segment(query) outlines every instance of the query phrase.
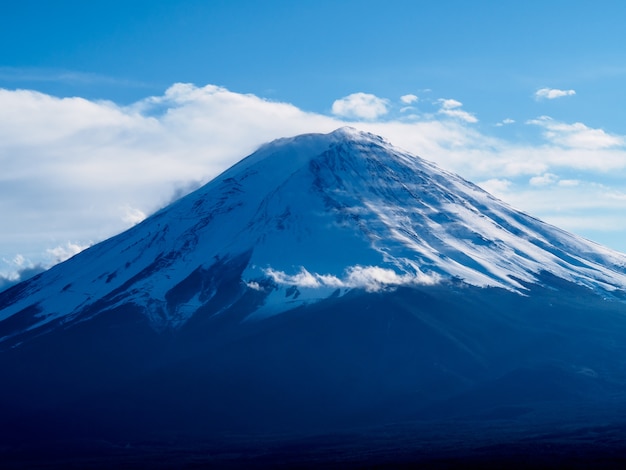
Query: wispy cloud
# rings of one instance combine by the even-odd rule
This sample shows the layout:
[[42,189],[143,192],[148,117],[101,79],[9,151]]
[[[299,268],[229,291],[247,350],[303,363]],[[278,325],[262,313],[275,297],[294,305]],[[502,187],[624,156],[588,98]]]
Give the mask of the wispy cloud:
[[512,181],[505,179],[492,178],[488,180],[477,183],[477,184],[488,192],[500,198],[508,192],[512,185]]
[[17,254],[10,260],[3,260],[5,264],[13,267],[8,274],[0,273],[0,291],[4,290],[20,282],[44,271],[48,268],[41,264],[35,264],[26,259],[23,255]]
[[28,67],[24,68],[20,67],[14,67],[0,66],[0,80],[11,83],[12,82],[20,83],[29,82],[52,82],[69,84],[74,85],[102,85],[139,88],[148,88],[147,84],[143,82],[118,78],[100,74],[80,72],[68,70],[59,69]]
[[547,88],[541,88],[535,92],[535,98],[538,100],[548,99],[550,100],[562,97],[575,95],[577,93],[572,89],[566,90]]
[[418,101],[418,96],[417,96],[413,94],[407,94],[400,97],[401,102],[408,105],[414,103]]
[[591,128],[582,123],[578,122],[570,124],[559,122],[547,116],[542,116],[536,119],[529,120],[528,123],[542,127],[546,138],[555,144],[571,148],[594,149],[599,149],[624,146],[626,142],[625,138],[621,136],[612,135],[601,129],[597,129]]
[[456,100],[452,99],[440,99],[439,102],[441,107],[438,113],[444,115],[470,123],[475,123],[479,120],[472,114],[468,112],[461,109],[462,103]]
[[550,173],[546,173],[530,178],[529,183],[532,186],[544,186],[556,183],[559,179],[557,175]]
[[64,245],[60,245],[56,247],[47,250],[48,253],[53,256],[53,261],[55,264],[66,260],[79,253],[89,247],[91,243],[84,244],[68,242]]
[[389,103],[387,99],[380,98],[372,94],[358,92],[351,94],[335,101],[332,106],[332,113],[337,116],[360,119],[367,119],[372,120],[383,116],[388,113],[388,107]]
[[47,256],[45,260],[33,262],[21,254],[17,254],[11,260],[5,259],[2,260],[5,267],[4,272],[0,272],[0,291],[4,290],[20,282],[47,270],[54,265],[66,260],[79,253],[90,246],[91,243],[85,244],[68,242],[65,244],[46,249]]
[[34,265],[30,267],[19,268],[13,271],[10,275],[6,275],[0,274],[0,291],[5,290],[12,286],[17,284],[22,281],[30,278],[40,273],[45,271],[47,268],[42,265]]
[[496,126],[500,127],[508,125],[515,123],[515,120],[510,118],[506,118],[500,122],[496,123]]
[[123,208],[124,214],[121,220],[131,225],[137,224],[144,220],[147,216],[144,212],[136,208],[133,208],[129,205],[125,205]]
[[498,195],[515,207],[522,208],[533,215],[567,230],[597,234],[603,232],[607,238],[619,237],[619,233],[626,231],[626,218],[618,216],[626,207],[626,198],[623,191],[596,182],[563,178],[553,183],[536,185],[517,184],[506,189],[504,193]]

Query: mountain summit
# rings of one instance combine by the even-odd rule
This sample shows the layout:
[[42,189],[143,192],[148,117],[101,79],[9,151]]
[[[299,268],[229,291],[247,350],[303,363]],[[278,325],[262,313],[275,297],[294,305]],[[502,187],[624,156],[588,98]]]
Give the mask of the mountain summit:
[[523,432],[540,422],[545,430],[615,415],[614,407],[626,394],[623,358],[626,351],[626,257],[515,210],[474,185],[371,134],[344,127],[329,134],[311,134],[272,141],[196,191],[171,204],[124,233],[96,245],[43,273],[0,293],[0,368],[5,383],[0,388],[0,428],[7,440],[46,442],[50,434],[70,442],[170,439],[175,435],[218,436],[230,432],[258,435],[270,432],[305,434],[382,426],[391,422],[425,420],[445,427],[460,416],[473,433],[495,418]]

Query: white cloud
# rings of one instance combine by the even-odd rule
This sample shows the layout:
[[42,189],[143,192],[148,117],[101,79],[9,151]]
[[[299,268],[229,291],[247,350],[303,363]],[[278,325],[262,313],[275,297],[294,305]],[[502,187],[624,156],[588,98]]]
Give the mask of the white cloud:
[[610,189],[606,189],[604,192],[604,196],[610,199],[613,199],[619,201],[626,201],[626,193],[623,192],[618,190]]
[[496,196],[500,197],[508,192],[512,185],[511,180],[494,178],[478,183],[478,185],[488,192]]
[[55,264],[66,260],[79,253],[89,247],[92,244],[84,244],[67,242],[65,245],[61,245],[46,251],[53,256],[54,262]]
[[592,181],[570,180],[563,179],[556,184],[540,186],[526,186],[516,185],[516,190],[506,193],[506,201],[513,206],[521,209],[547,222],[558,226],[563,229],[576,232],[588,238],[595,239],[601,234],[608,240],[613,240],[619,243],[621,237],[626,230],[626,218],[617,216],[626,209],[626,196],[624,192]]
[[376,119],[388,113],[388,100],[378,97],[374,95],[360,92],[351,94],[335,101],[332,106],[332,113],[338,116],[350,118],[363,119],[367,119],[371,120]]
[[354,287],[363,288],[369,291],[378,291],[390,287],[406,285],[433,285],[441,280],[436,274],[430,275],[422,273],[404,274],[397,274],[394,270],[373,266],[354,266],[348,268],[345,282],[348,287]]
[[410,104],[414,103],[418,101],[418,97],[416,95],[412,94],[407,94],[400,97],[401,102],[405,104]]
[[47,268],[40,264],[35,264],[27,260],[21,255],[18,254],[13,261],[2,260],[10,266],[13,265],[13,268],[7,273],[0,273],[0,291],[4,290],[20,282],[38,274],[46,270]]
[[25,258],[22,254],[16,254],[12,261],[12,263],[16,266],[20,268],[24,267],[24,266],[27,262]]
[[296,275],[288,275],[281,271],[276,271],[268,267],[264,272],[268,276],[275,282],[278,284],[282,284],[295,285],[299,287],[314,288],[318,288],[325,284],[321,281],[320,276],[312,274],[302,267]]
[[529,183],[531,186],[544,186],[556,183],[558,180],[558,176],[554,174],[550,173],[545,173],[541,175],[530,178]]
[[441,107],[438,113],[464,121],[468,123],[475,123],[479,120],[472,114],[468,112],[461,109],[462,103],[456,100],[452,99],[440,99],[438,101]]
[[453,99],[440,99],[439,101],[443,109],[453,109],[460,108],[463,104],[457,100]]
[[515,123],[515,120],[514,120],[510,118],[506,118],[500,122],[496,123],[496,126],[501,127],[507,125],[509,125]]
[[546,115],[541,117],[528,121],[529,124],[538,125],[544,129],[544,136],[550,141],[561,146],[582,149],[599,149],[624,146],[626,142],[625,137],[612,135],[601,129],[593,129],[579,122],[569,124],[556,121]]
[[129,205],[124,205],[122,209],[123,211],[122,220],[128,224],[132,225],[136,225],[142,221],[147,217],[145,213],[139,209],[133,208]]
[[254,281],[248,281],[250,282],[246,282],[246,286],[254,290],[259,291],[264,291],[264,289],[258,282]]
[[429,275],[422,273],[406,274],[399,274],[393,270],[376,266],[356,266],[347,267],[341,279],[334,275],[311,273],[303,267],[294,275],[289,275],[284,272],[268,268],[263,272],[278,284],[308,288],[357,288],[364,289],[369,292],[374,292],[405,285],[431,285],[441,281],[437,275]]
[[5,269],[0,274],[0,291],[40,273],[48,269],[52,266],[69,258],[89,247],[90,244],[86,244],[72,243],[68,243],[46,250],[47,258],[46,260],[35,263],[21,254],[16,254],[12,260],[2,259]]
[[550,99],[550,100],[562,97],[575,95],[576,93],[574,89],[565,90],[546,88],[541,88],[535,92],[535,98],[539,100],[546,99]]

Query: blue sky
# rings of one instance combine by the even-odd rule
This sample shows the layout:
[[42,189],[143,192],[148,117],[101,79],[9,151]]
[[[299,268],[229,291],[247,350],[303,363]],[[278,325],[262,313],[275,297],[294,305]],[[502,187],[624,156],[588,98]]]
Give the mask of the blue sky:
[[23,1],[4,4],[0,22],[0,216],[0,285],[57,261],[126,228],[178,195],[209,179],[268,139],[305,132],[325,132],[345,124],[382,134],[392,142],[476,182],[516,207],[614,249],[626,252],[626,50],[626,2],[524,1],[265,1]]

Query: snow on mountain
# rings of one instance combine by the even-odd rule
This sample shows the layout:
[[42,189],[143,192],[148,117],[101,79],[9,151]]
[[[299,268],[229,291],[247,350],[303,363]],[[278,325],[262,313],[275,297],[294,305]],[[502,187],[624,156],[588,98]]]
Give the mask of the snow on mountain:
[[[0,342],[20,332],[44,330],[47,325],[76,323],[124,304],[138,305],[157,328],[179,327],[210,302],[215,316],[247,294],[257,293],[261,299],[249,318],[260,318],[355,289],[377,291],[404,285],[431,284],[453,280],[476,286],[494,286],[524,294],[529,283],[540,283],[544,272],[607,296],[626,287],[626,256],[568,233],[515,210],[469,182],[426,161],[392,146],[382,138],[345,127],[332,133],[302,135],[268,143],[200,189],[175,202],[124,233],[103,242],[40,275],[0,294]],[[235,290],[218,302],[225,270],[237,279]]]

